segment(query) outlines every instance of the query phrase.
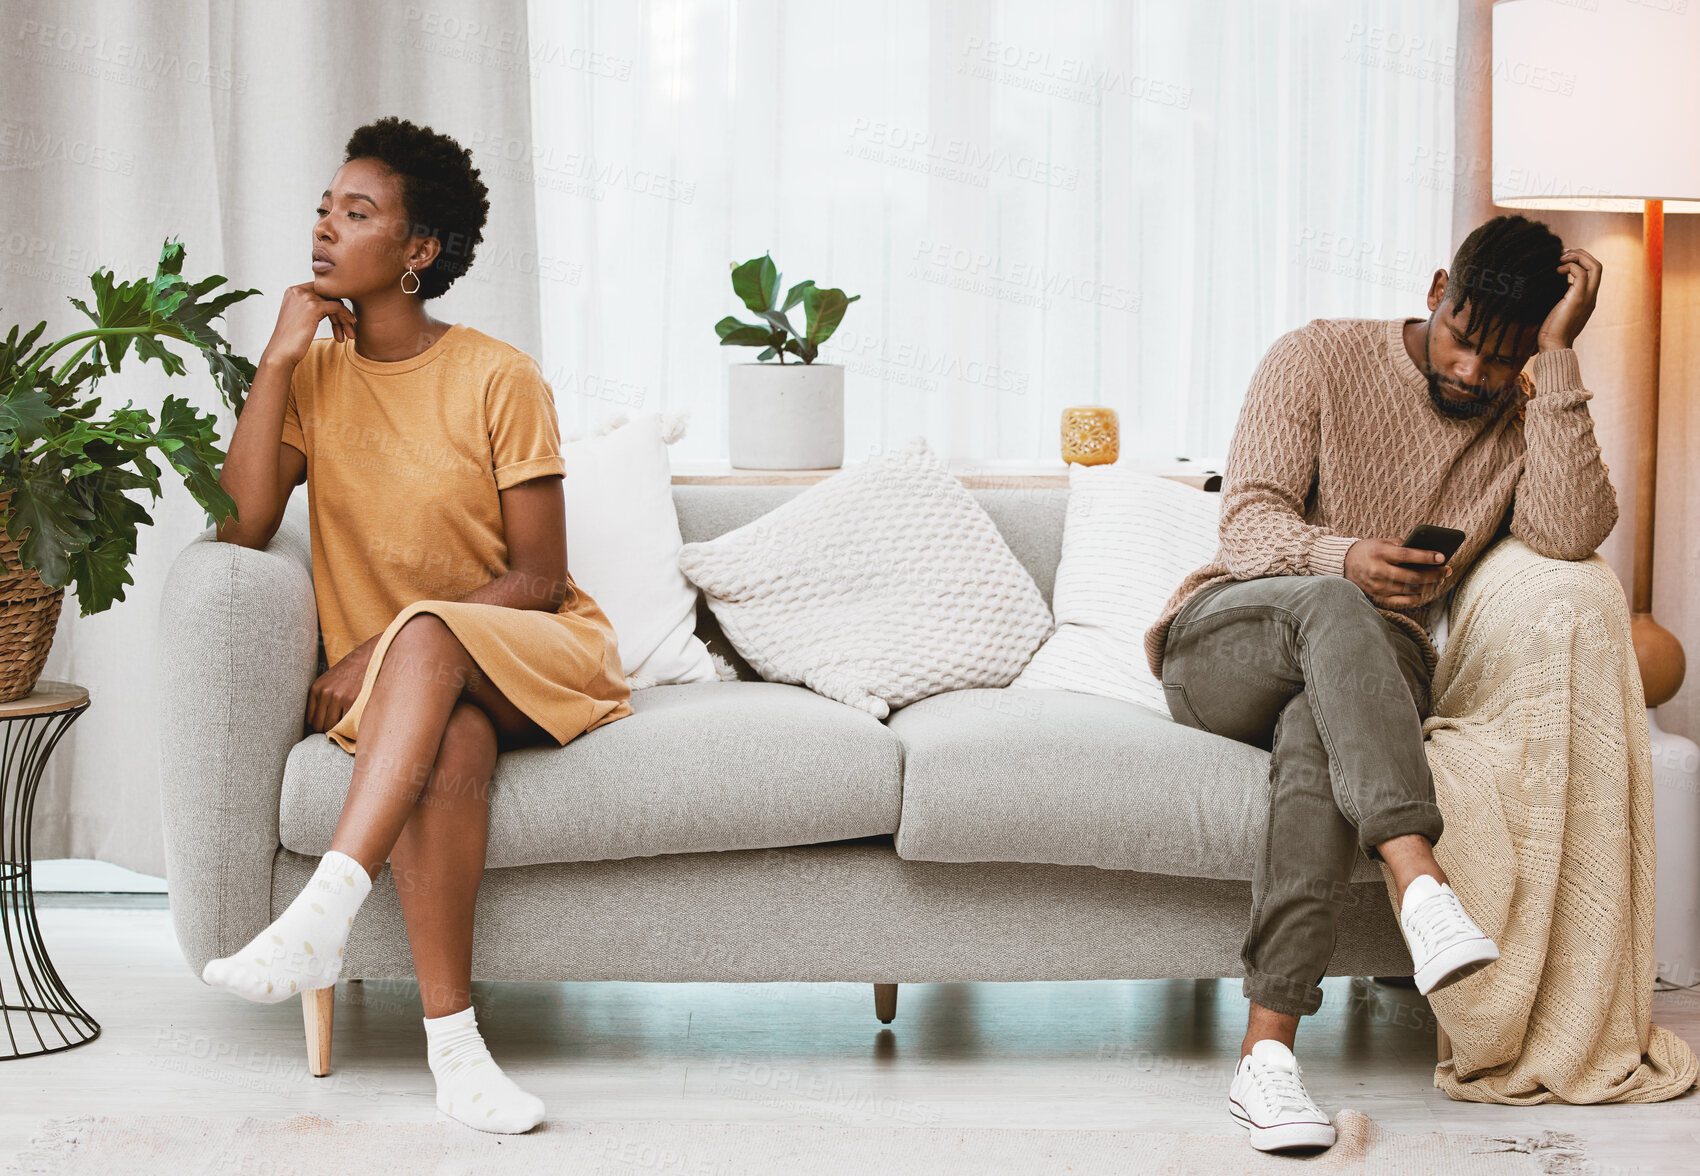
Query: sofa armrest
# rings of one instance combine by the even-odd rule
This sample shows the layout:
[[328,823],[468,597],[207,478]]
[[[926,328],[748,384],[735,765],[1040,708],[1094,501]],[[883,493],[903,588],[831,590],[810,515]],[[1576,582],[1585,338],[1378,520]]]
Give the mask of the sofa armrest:
[[197,975],[207,960],[236,951],[270,921],[273,862],[278,849],[281,784],[287,753],[303,738],[307,695],[317,673],[319,642],[306,521],[300,511],[289,513],[264,552],[218,540],[210,527],[181,550],[168,573],[159,616],[157,673],[163,823],[170,905],[179,945]]
[[[1461,690],[1460,679],[1481,673],[1485,665],[1508,658],[1519,660],[1542,657],[1539,646],[1517,636],[1536,612],[1546,616],[1545,625],[1587,631],[1590,640],[1629,621],[1628,601],[1621,581],[1598,552],[1576,561],[1543,556],[1514,536],[1500,538],[1477,558],[1454,591],[1449,609],[1449,634],[1435,673],[1434,696],[1438,713],[1463,713],[1455,708],[1478,705],[1474,692]],[[1623,688],[1640,693],[1641,686],[1638,673],[1627,673]],[[1633,670],[1632,649],[1613,650]]]

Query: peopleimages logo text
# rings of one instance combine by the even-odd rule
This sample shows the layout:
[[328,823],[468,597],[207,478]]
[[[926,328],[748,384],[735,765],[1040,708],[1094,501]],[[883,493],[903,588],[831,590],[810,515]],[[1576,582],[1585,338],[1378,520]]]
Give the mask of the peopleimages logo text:
[[932,131],[859,116],[854,119],[850,133],[853,140],[900,152],[916,153],[967,172],[990,175],[999,174],[1069,190],[1077,189],[1079,181],[1079,169],[957,137],[942,138]]

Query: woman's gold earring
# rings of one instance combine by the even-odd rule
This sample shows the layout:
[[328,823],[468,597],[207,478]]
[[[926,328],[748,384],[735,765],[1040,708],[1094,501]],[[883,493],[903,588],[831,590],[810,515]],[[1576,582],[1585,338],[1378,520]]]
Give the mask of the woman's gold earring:
[[[419,289],[421,284],[420,280],[413,270],[410,263],[406,273],[401,280],[401,287],[404,292],[411,294],[416,293]],[[413,276],[415,283],[414,287],[410,289],[406,286],[406,279]]]

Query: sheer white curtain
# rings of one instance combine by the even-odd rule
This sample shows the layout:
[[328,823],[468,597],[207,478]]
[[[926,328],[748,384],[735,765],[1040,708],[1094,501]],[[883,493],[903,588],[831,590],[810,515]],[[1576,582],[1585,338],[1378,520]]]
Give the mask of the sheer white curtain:
[[[853,6],[810,0],[449,0],[403,5],[185,3],[154,10],[87,0],[11,0],[0,7],[0,305],[7,319],[67,332],[81,320],[64,300],[102,263],[129,277],[150,272],[163,236],[182,236],[193,276],[217,272],[264,293],[232,309],[228,337],[251,358],[265,345],[283,286],[305,280],[309,215],[353,127],[387,113],[432,125],[474,149],[491,190],[491,219],[473,271],[435,308],[537,354],[554,382],[564,428],[590,428],[605,409],[693,408],[676,460],[725,456],[725,365],[754,355],[718,346],[712,324],[736,310],[726,266],[771,249],[789,281],[810,278],[860,295],[825,357],[847,365],[847,462],[925,434],[942,455],[975,464],[1057,458],[1060,408],[1095,401],[1119,409],[1128,461],[1220,456],[1254,363],[1276,335],[1315,316],[1418,314],[1425,276],[1449,257],[1453,164],[1455,3],[1131,3],[1124,0],[886,0]],[[45,676],[87,683],[95,702],[54,754],[37,808],[37,856],[97,857],[151,873],[162,872],[153,681],[159,596],[170,561],[205,521],[180,487],[151,509],[124,604],[87,619],[68,595]],[[188,380],[137,364],[102,393],[155,408],[167,392],[216,409],[217,394],[192,363]]]
[[[126,280],[153,275],[162,239],[176,234],[186,247],[186,276],[227,275],[230,288],[258,288],[262,293],[232,307],[225,332],[238,352],[257,360],[270,336],[284,287],[309,280],[313,213],[355,127],[392,113],[464,139],[483,126],[529,127],[525,76],[470,60],[443,25],[524,42],[525,0],[455,0],[444,7],[355,5],[318,0],[269,5],[210,0],[151,6],[81,0],[5,0],[0,16],[0,324],[48,322],[47,340],[89,325],[65,297],[91,298],[88,274],[104,265]],[[32,850],[38,858],[95,858],[159,876],[165,870],[160,811],[156,670],[175,653],[156,641],[161,592],[173,558],[206,525],[203,512],[168,470],[161,501],[133,492],[156,521],[141,530],[125,601],[86,619],[68,590],[43,678],[82,682],[93,700],[49,760],[37,803]],[[491,216],[473,271],[431,309],[440,316],[476,324],[528,351],[538,347],[530,186],[490,181]],[[157,413],[166,394],[188,397],[201,411],[217,411],[226,444],[235,426],[198,358],[188,358],[188,375],[174,378],[132,359],[99,387],[103,413],[128,401]],[[291,509],[306,506],[300,489]]]
[[1087,402],[1118,409],[1127,459],[1215,458],[1224,453],[1249,374],[1275,336],[1314,317],[1420,314],[1428,275],[1451,256],[1456,4],[1312,0],[1307,3],[899,0],[850,6],[810,0],[540,0],[530,5],[533,139],[496,131],[477,149],[485,163],[525,177],[536,187],[543,357],[567,420],[587,426],[607,409],[691,406],[692,424],[675,459],[725,455],[725,363],[753,360],[749,349],[719,348],[712,323],[737,310],[726,267],[770,249],[788,282],[809,278],[860,295],[824,357],[846,365],[847,462],[924,433],[942,455],[970,462],[1057,460],[1060,409]]

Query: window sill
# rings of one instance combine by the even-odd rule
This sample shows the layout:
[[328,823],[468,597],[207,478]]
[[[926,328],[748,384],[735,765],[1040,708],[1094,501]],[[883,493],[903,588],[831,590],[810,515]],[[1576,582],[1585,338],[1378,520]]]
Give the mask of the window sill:
[[[1062,462],[950,460],[946,466],[970,489],[1010,487],[1015,488],[1046,487],[1069,488],[1068,466]],[[805,470],[772,470],[733,468],[727,460],[673,460],[672,484],[777,485],[806,485],[822,481],[858,463],[836,468]],[[1114,463],[1119,467],[1171,478],[1202,487],[1205,481],[1218,472],[1216,465],[1202,462],[1162,462],[1122,460]]]

